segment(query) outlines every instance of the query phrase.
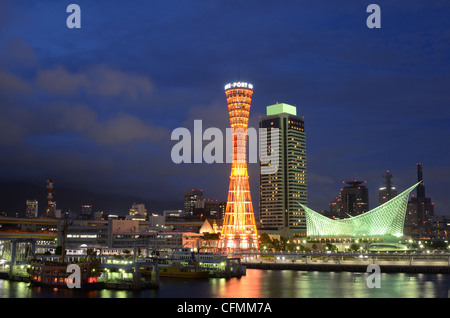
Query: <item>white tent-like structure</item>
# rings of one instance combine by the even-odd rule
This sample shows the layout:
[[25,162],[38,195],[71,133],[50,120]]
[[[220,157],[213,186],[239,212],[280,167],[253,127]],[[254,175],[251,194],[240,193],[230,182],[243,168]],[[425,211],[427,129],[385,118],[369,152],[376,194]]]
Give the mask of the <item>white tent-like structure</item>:
[[405,216],[410,193],[421,182],[419,182],[385,203],[363,214],[353,217],[335,220],[326,217],[299,203],[301,207],[305,210],[308,237],[324,237],[328,238],[347,237],[369,237],[392,236],[400,237],[403,236],[403,232]]

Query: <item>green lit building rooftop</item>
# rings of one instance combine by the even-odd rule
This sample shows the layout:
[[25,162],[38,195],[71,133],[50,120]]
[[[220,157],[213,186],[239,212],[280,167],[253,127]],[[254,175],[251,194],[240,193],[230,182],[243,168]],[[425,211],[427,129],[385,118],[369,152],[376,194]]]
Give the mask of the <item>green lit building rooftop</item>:
[[313,238],[361,238],[365,237],[369,238],[374,237],[402,237],[407,206],[410,193],[420,182],[419,182],[385,203],[371,210],[360,215],[343,219],[331,219],[316,212],[302,204],[299,203],[305,211],[307,232],[307,236]]

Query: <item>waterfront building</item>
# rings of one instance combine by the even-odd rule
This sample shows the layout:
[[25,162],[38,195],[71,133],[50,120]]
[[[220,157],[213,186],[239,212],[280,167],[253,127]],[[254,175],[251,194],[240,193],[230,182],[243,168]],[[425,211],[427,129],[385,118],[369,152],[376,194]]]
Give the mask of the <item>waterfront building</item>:
[[245,82],[229,83],[225,87],[225,91],[228,108],[230,123],[232,131],[233,156],[229,187],[227,202],[221,236],[220,248],[230,250],[257,250],[259,246],[258,238],[250,190],[248,173],[247,168],[247,132],[249,115],[253,91],[253,85]]
[[[267,130],[267,140],[260,142],[261,151],[266,151],[274,156],[278,151],[278,169],[273,173],[268,174],[261,171],[260,176],[260,195],[259,206],[261,230],[268,233],[277,232],[286,237],[296,234],[302,236],[306,235],[306,221],[304,211],[298,203],[307,205],[306,148],[306,143],[304,117],[298,116],[296,107],[285,103],[267,106],[265,116],[260,117],[259,127]],[[273,147],[271,129],[278,129],[279,134],[278,148]],[[261,163],[261,170],[269,163]]]
[[[65,246],[67,250],[78,250],[82,248],[92,247],[98,249],[111,249],[132,250],[135,246],[141,249],[150,249],[154,251],[167,250],[183,247],[183,239],[185,231],[182,232],[168,231],[165,227],[157,226],[159,219],[153,219],[151,224],[147,221],[131,220],[126,220],[114,218],[107,220],[83,220],[75,219],[68,221],[63,219],[49,218],[28,218],[0,217],[0,238],[3,240],[22,239],[34,241],[36,253],[41,254],[48,252],[54,253],[58,246],[62,246],[63,236],[65,232]],[[63,232],[63,226],[66,221],[66,228]]]
[[26,217],[29,218],[33,218],[38,217],[38,201],[36,200],[27,200],[26,203]]
[[413,189],[417,187],[419,183],[417,183],[386,203],[358,216],[343,219],[333,220],[322,215],[303,205],[306,213],[307,227],[307,233],[308,237],[325,238],[364,238],[383,237],[387,238],[403,236],[405,215],[408,203],[409,196]]
[[381,205],[384,203],[388,201],[397,195],[397,191],[395,187],[392,184],[392,175],[391,173],[388,169],[384,175],[383,174],[385,186],[380,188],[379,191],[379,205]]

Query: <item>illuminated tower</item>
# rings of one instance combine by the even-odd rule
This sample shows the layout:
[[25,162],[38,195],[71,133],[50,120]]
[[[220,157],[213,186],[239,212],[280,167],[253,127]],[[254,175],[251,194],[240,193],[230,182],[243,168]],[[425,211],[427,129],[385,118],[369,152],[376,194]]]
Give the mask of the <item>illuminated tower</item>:
[[225,91],[227,101],[233,140],[233,157],[228,196],[222,229],[220,247],[227,250],[254,250],[259,248],[257,233],[251,198],[247,168],[246,158],[248,121],[253,91],[253,85],[248,83],[241,82],[226,84]]

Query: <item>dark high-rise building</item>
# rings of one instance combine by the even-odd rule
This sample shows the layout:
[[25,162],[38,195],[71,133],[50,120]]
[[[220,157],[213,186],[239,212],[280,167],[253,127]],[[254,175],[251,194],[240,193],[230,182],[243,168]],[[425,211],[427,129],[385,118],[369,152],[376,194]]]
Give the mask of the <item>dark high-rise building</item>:
[[[298,203],[306,205],[307,201],[306,158],[306,144],[304,118],[297,115],[297,107],[283,103],[267,106],[267,115],[260,118],[259,127],[267,130],[267,140],[260,140],[260,153],[268,152],[274,157],[278,153],[276,160],[271,160],[270,165],[275,164],[271,161],[277,161],[277,168],[268,173],[263,171],[270,164],[261,162],[260,181],[260,200],[259,205],[261,229],[267,231],[273,231],[288,237],[295,234],[306,235],[306,221],[304,212]],[[273,142],[272,129],[278,129],[278,144]]]
[[368,188],[364,185],[365,181],[343,181],[349,186],[345,186],[341,189],[340,196],[340,200],[341,206],[339,210],[339,218],[345,218],[349,216],[356,216],[368,211],[369,211],[369,201]]
[[86,204],[81,206],[81,211],[80,216],[79,218],[83,220],[89,220],[93,219],[92,209],[92,205],[86,205]]
[[379,205],[381,205],[386,202],[393,198],[397,195],[397,191],[395,187],[393,186],[392,185],[392,175],[388,169],[385,174],[383,176],[385,180],[384,179],[385,186],[380,188],[379,191]]
[[329,213],[323,215],[334,219],[339,217],[339,215],[341,208],[341,200],[338,196],[337,198],[329,203]]
[[408,204],[405,220],[405,233],[412,236],[419,237],[427,237],[431,236],[431,228],[432,218],[434,215],[434,205],[431,201],[431,198],[426,197],[425,192],[425,188],[423,180],[422,164],[418,162],[417,167],[417,178],[420,183],[417,187],[416,191],[416,196],[412,195],[412,196]]
[[184,193],[184,214],[188,216],[190,216],[194,215],[194,210],[197,209],[203,209],[204,207],[203,194],[203,190],[191,189],[193,190],[186,190]]
[[36,200],[27,200],[26,203],[26,217],[29,218],[34,218],[38,216],[38,201]]

